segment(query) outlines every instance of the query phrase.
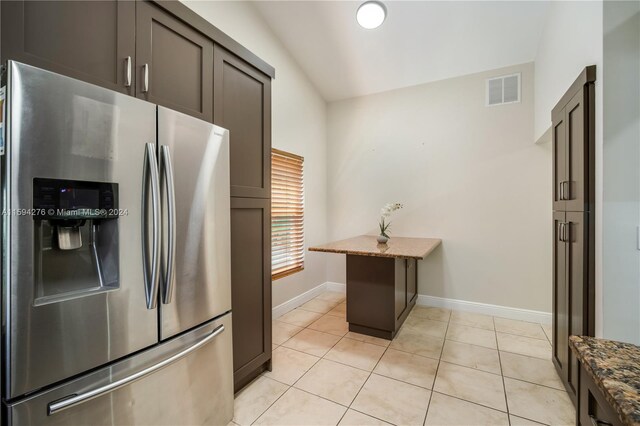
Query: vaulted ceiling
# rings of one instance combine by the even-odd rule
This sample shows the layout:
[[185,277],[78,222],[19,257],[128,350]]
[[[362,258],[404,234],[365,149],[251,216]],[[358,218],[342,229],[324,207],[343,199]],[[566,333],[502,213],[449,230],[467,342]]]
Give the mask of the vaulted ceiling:
[[355,17],[360,2],[346,1],[256,1],[254,5],[315,85],[326,100],[330,101],[364,95],[527,62],[534,60],[549,5],[547,1],[386,1],[387,19],[380,28],[366,31],[357,24]]

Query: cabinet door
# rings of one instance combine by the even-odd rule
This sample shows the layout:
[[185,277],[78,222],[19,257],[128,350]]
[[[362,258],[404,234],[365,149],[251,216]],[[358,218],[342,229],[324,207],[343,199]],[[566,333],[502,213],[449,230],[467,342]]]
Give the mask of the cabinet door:
[[1,40],[2,62],[11,59],[124,93],[133,94],[133,80],[131,86],[126,86],[127,56],[133,61],[135,53],[135,3],[127,0],[107,0],[103,1],[3,1],[1,5]]
[[409,304],[414,303],[417,296],[417,259],[407,259],[407,300]]
[[250,66],[242,60],[216,45],[214,53],[214,123],[230,130],[231,195],[241,197],[270,198],[271,117],[271,79]]
[[407,259],[395,259],[395,318],[398,319],[404,314],[408,306],[407,293]]
[[[587,243],[588,239],[588,213],[578,212],[566,212],[567,228],[567,281],[568,319],[568,335],[589,335],[588,278],[588,273],[587,269],[588,259]],[[571,391],[577,395],[578,387],[579,363],[573,353],[569,352],[566,370],[566,381]]]
[[261,199],[231,198],[231,259],[233,335],[234,378],[236,391],[264,369],[264,365],[271,359],[271,274],[270,199]]
[[199,118],[211,122],[213,117],[213,41],[169,13],[146,1],[136,2],[136,74],[137,78],[136,93],[138,97]]
[[587,110],[585,104],[586,100],[585,96],[588,90],[586,86],[570,100],[565,108],[565,112],[567,157],[568,162],[566,179],[567,183],[564,196],[566,201],[566,211],[588,211],[588,176],[587,178],[589,148],[588,131],[585,127],[588,121],[584,114]]
[[562,211],[566,210],[566,201],[564,201],[564,192],[567,187],[567,171],[568,167],[567,150],[566,130],[565,119],[565,110],[561,110],[552,117],[552,141],[553,173],[553,209],[557,211]]
[[555,212],[553,215],[554,229],[553,236],[553,286],[552,301],[553,317],[552,328],[553,332],[552,343],[552,359],[562,379],[566,382],[567,361],[570,349],[568,345],[568,330],[569,318],[567,292],[567,246],[565,242],[566,230],[566,212]]

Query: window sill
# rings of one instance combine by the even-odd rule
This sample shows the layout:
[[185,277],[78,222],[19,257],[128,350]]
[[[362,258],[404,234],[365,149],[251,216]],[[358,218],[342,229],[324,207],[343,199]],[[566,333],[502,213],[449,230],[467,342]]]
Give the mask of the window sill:
[[272,275],[272,281],[276,281],[277,280],[291,275],[301,271],[304,270],[304,266],[301,266]]

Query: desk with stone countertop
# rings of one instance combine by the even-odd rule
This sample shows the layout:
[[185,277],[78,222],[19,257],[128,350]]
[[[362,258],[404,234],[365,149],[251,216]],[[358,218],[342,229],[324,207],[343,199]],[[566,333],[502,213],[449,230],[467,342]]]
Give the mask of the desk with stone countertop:
[[417,297],[417,261],[425,258],[442,243],[441,239],[422,238],[392,237],[387,244],[378,244],[375,236],[364,235],[309,248],[310,251],[347,254],[347,319],[350,331],[391,340],[396,334],[415,304]]

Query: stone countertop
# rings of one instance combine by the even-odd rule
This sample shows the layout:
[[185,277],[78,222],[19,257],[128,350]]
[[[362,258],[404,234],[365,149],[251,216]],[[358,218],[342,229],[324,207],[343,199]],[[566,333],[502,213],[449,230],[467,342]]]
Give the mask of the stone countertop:
[[640,425],[640,347],[632,344],[581,336],[570,336],[570,347],[607,399],[625,425]]
[[432,252],[435,248],[441,244],[442,240],[430,238],[419,238],[393,237],[385,244],[380,244],[376,241],[377,236],[363,235],[356,237],[347,239],[309,248],[310,251],[337,253],[352,255],[356,255],[391,258],[404,258],[423,259]]

